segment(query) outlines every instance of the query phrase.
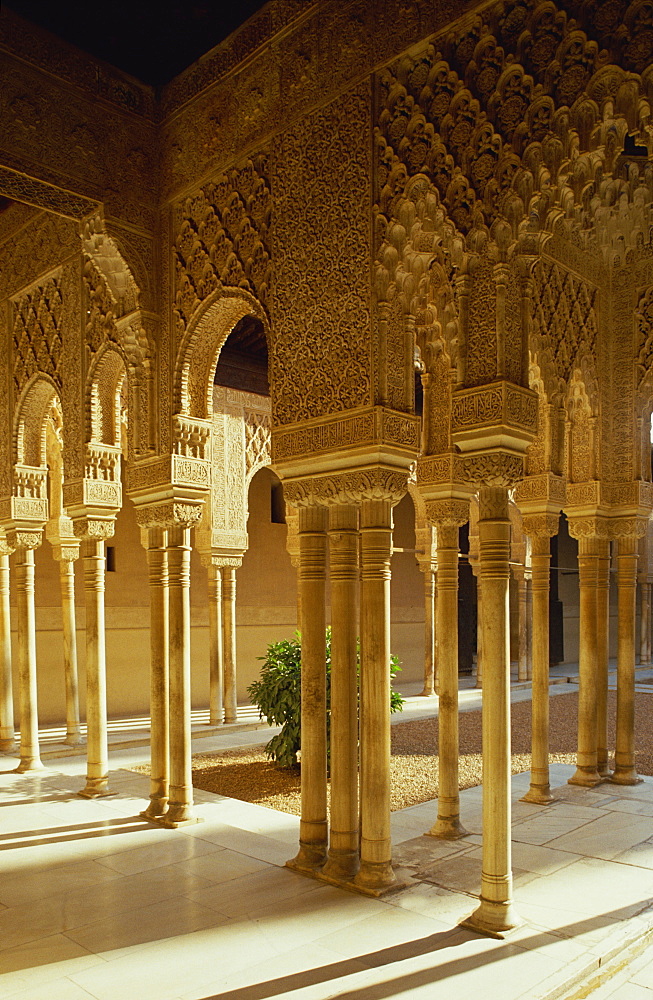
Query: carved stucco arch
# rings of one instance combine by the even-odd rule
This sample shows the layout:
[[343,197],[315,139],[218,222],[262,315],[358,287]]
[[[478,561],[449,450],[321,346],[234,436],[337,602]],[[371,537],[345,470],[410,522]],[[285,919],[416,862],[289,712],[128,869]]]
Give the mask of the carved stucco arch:
[[121,445],[121,393],[125,380],[129,381],[129,368],[123,352],[113,344],[106,344],[95,356],[89,370],[86,388],[86,423],[85,438],[87,442],[113,446]]
[[57,386],[51,377],[42,373],[37,373],[31,377],[24,387],[15,409],[13,439],[13,464],[44,469],[46,465],[46,422],[49,409],[55,399],[61,404]]
[[217,290],[204,300],[193,315],[179,350],[175,369],[174,408],[176,412],[186,416],[202,419],[210,418],[212,411],[212,394],[213,378],[221,349],[236,324],[245,316],[252,315],[261,321],[269,349],[270,345],[270,331],[266,312],[258,300],[246,290],[235,288],[223,288]]

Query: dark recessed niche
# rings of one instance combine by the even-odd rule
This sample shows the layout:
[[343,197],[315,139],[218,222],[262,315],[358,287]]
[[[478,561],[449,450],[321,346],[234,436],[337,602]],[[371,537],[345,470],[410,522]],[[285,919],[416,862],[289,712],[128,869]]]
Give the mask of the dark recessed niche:
[[227,339],[220,353],[214,379],[215,384],[262,395],[269,396],[268,369],[268,353],[263,325],[260,320],[252,316],[245,316],[236,325]]

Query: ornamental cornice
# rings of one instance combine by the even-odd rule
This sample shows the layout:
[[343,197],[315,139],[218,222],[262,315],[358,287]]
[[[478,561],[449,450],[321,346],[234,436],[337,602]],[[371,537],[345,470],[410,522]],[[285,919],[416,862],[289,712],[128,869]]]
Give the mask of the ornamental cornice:
[[419,448],[420,418],[413,414],[407,414],[380,406],[362,408],[295,424],[272,428],[272,460],[275,466],[282,468],[288,463],[308,462],[315,463],[320,458],[330,460],[335,452],[339,456],[349,455],[353,457],[373,451],[407,455],[414,459]]
[[548,472],[544,474],[526,477],[516,484],[513,499],[523,514],[531,512],[538,514],[545,505],[551,512],[555,510],[560,511],[565,504],[567,499],[566,484],[563,478],[552,473]]
[[321,506],[346,503],[356,503],[373,500],[386,501],[392,504],[398,503],[407,491],[407,472],[384,468],[369,468],[354,471],[336,472],[328,476],[318,476],[284,480],[283,487],[286,502],[296,507]]
[[452,397],[452,437],[455,444],[463,452],[499,449],[519,455],[523,455],[536,436],[538,400],[536,392],[508,381],[499,381],[473,388],[457,390]]

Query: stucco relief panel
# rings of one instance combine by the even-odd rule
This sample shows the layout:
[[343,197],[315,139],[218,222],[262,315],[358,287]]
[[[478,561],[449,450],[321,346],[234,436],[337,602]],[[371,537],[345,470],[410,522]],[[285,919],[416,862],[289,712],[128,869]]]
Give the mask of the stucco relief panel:
[[273,204],[272,255],[274,266],[274,282],[271,303],[274,337],[272,372],[275,423],[285,424],[363,405],[371,401],[370,362],[370,222],[371,212],[370,171],[370,95],[367,85],[363,85],[285,132],[275,152],[272,179]]

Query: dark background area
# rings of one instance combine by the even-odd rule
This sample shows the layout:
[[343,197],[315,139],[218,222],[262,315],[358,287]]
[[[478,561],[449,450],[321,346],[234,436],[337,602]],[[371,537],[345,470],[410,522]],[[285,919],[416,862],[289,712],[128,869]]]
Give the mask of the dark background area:
[[225,38],[264,5],[265,0],[158,0],[62,0],[9,0],[8,4],[2,3],[21,16],[84,50],[97,58],[108,62],[146,83],[157,86],[167,82]]

